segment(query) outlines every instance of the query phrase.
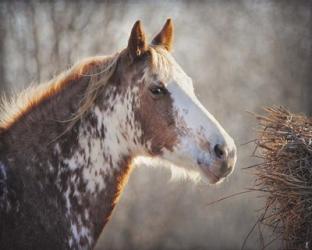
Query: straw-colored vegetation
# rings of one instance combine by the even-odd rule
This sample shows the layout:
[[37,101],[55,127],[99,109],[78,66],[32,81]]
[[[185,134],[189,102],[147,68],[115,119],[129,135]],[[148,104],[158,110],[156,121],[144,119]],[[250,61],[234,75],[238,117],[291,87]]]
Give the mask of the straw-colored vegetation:
[[265,192],[266,204],[263,210],[263,216],[260,217],[262,223],[271,227],[276,235],[282,240],[282,248],[299,250],[304,249],[312,249],[312,118],[299,114],[293,114],[284,108],[278,107],[266,108],[266,116],[257,116],[260,126],[257,142],[257,155],[264,159],[264,162],[254,168],[257,179],[256,184],[256,189]]

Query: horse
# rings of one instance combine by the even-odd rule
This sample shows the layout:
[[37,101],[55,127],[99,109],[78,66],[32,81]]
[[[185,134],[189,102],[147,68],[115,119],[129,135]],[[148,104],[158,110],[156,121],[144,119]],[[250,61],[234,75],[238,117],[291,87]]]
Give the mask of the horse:
[[78,63],[49,82],[28,88],[11,100],[5,99],[1,106],[0,137],[0,243],[1,249],[92,249],[109,219],[130,173],[133,167],[133,162],[139,157],[158,158],[188,172],[196,171],[210,184],[220,183],[233,171],[236,160],[236,148],[233,140],[214,117],[204,107],[195,96],[192,80],[177,63],[170,52],[173,44],[173,22],[169,18],[159,33],[148,43],[141,22],[137,21],[132,28],[127,47],[111,56],[99,56],[86,59]]

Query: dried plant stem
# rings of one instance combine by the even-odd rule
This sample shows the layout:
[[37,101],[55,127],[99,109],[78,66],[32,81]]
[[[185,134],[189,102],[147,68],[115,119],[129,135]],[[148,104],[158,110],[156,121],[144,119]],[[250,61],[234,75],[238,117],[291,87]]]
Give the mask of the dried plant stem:
[[259,122],[260,128],[258,132],[258,137],[256,141],[256,155],[264,160],[264,162],[250,167],[256,176],[256,182],[253,190],[264,192],[266,199],[266,209],[262,211],[260,223],[272,227],[276,235],[280,235],[282,241],[283,249],[303,250],[312,249],[312,119],[300,114],[294,114],[281,107],[273,107],[265,109],[267,116],[256,116]]

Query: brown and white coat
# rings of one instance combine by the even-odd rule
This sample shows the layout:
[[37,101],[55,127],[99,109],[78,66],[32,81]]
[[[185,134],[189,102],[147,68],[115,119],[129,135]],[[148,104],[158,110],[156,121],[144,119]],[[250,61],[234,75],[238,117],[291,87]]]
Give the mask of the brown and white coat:
[[78,64],[48,84],[31,91],[26,91],[24,97],[20,95],[13,105],[17,109],[10,112],[10,104],[4,105],[0,125],[0,241],[1,249],[92,249],[109,218],[132,168],[133,161],[137,156],[156,157],[191,172],[196,172],[204,176],[209,183],[221,182],[233,169],[236,159],[236,149],[233,141],[211,114],[201,105],[194,93],[192,81],[179,66],[169,52],[172,46],[173,34],[173,22],[169,19],[161,31],[153,40],[151,46],[147,44],[141,23],[138,21],[133,27],[127,48],[111,57],[95,57]]

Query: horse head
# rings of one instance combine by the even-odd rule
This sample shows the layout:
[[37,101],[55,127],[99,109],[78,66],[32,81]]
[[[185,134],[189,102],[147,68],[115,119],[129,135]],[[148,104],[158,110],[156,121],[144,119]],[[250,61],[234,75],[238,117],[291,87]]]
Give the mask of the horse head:
[[187,170],[199,172],[210,183],[218,183],[232,172],[236,161],[236,148],[233,140],[214,117],[206,109],[197,98],[195,94],[192,80],[177,63],[170,52],[173,41],[173,23],[169,18],[161,31],[155,37],[149,45],[141,23],[137,21],[132,29],[127,48],[121,54],[117,69],[120,76],[121,85],[125,88],[130,86],[135,97],[131,100],[134,114],[135,126],[140,133],[138,154],[157,157]]

